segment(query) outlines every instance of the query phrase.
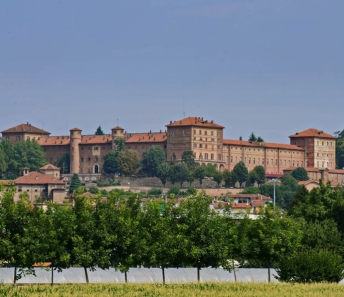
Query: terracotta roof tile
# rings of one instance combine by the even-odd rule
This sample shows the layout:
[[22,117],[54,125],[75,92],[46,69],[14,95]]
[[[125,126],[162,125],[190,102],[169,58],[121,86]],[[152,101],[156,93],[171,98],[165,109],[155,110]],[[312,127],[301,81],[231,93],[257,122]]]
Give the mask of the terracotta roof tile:
[[313,128],[310,128],[301,132],[298,132],[294,134],[289,136],[290,138],[301,137],[311,137],[324,138],[328,138],[335,139],[335,137],[334,136],[317,129]]
[[40,168],[40,170],[59,170],[61,169],[51,164],[48,164]]
[[70,143],[70,137],[68,136],[52,136],[50,137],[41,137],[37,140],[41,147],[42,146],[46,146],[63,145],[69,145]]
[[110,130],[124,130],[122,127],[118,126],[115,127]]
[[167,140],[167,136],[165,132],[152,132],[147,133],[140,133],[130,134],[129,138],[124,142],[128,143],[155,143],[159,142],[159,143],[168,141]]
[[112,143],[112,136],[110,135],[94,135],[88,136],[84,135],[81,140],[81,144],[101,144]]
[[83,131],[81,129],[77,128],[74,128],[70,129],[70,131]]
[[249,209],[253,207],[250,204],[246,203],[232,203],[231,206],[231,208],[238,209]]
[[2,184],[7,185],[12,181],[10,180],[0,180],[0,186]]
[[0,133],[17,133],[28,132],[33,134],[50,135],[50,134],[51,133],[46,131],[31,125],[32,124],[26,123],[28,124],[21,124],[3,131]]
[[64,185],[66,184],[62,181],[58,179],[57,179],[52,175],[46,175],[39,172],[33,171],[34,172],[30,172],[27,176],[23,176],[15,180],[15,184],[49,184]]
[[166,127],[183,126],[193,126],[202,127],[215,128],[219,128],[223,129],[224,127],[213,122],[214,121],[203,120],[202,118],[196,117],[187,117],[189,118],[184,118],[184,119],[172,122],[170,124],[166,125]]
[[285,144],[274,143],[264,142],[252,142],[241,140],[234,140],[224,139],[223,142],[224,145],[232,145],[245,146],[259,148],[264,148],[283,149],[294,150],[303,151],[304,149],[295,145]]

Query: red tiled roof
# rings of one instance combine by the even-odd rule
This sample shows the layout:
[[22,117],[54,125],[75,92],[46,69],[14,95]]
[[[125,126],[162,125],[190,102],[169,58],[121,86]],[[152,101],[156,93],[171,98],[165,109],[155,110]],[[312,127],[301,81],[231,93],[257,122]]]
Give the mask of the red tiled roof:
[[48,164],[40,168],[40,170],[59,170],[61,169],[51,164]]
[[124,130],[122,127],[118,126],[115,127],[110,130]]
[[[311,180],[307,180],[305,181],[300,181],[299,180],[298,185],[307,185],[313,183],[317,184],[318,185],[320,184],[319,181]],[[329,181],[331,182],[331,186],[334,187],[338,186],[340,184],[336,181]],[[324,185],[326,185],[328,182],[328,180],[323,180]]]
[[112,136],[110,135],[95,135],[89,136],[83,135],[81,139],[81,143],[79,144],[99,144],[112,143]]
[[333,139],[335,138],[334,136],[317,129],[313,128],[310,128],[301,132],[298,132],[288,137],[291,137],[289,138],[302,137],[312,137],[325,138],[329,138]]
[[184,118],[184,119],[172,122],[170,124],[166,125],[166,127],[183,126],[193,126],[202,127],[215,128],[219,128],[223,129],[224,127],[213,122],[214,121],[203,120],[202,118],[196,117],[187,117],[189,118]]
[[28,124],[21,124],[3,131],[0,133],[17,133],[28,132],[33,134],[50,135],[50,134],[51,133],[46,131],[31,125],[32,124],[26,123]]
[[70,131],[83,131],[81,129],[77,128],[74,128],[70,129]]
[[[308,167],[304,169],[308,172],[319,172],[321,171],[317,168]],[[292,171],[296,169],[298,167],[291,167],[283,169],[283,171]]]
[[41,147],[42,146],[46,146],[63,145],[69,145],[70,143],[70,137],[68,136],[52,136],[50,137],[41,137],[37,140]]
[[224,139],[223,142],[224,145],[231,145],[246,146],[258,148],[265,147],[265,148],[284,149],[294,150],[303,151],[304,149],[295,145],[285,144],[274,143],[262,142],[252,142],[241,140],[234,140]]
[[269,178],[283,178],[283,174],[278,174],[270,173],[266,173],[266,177]]
[[0,186],[2,184],[7,185],[12,181],[10,180],[0,180]]
[[32,171],[34,172],[30,172],[27,176],[23,176],[15,180],[15,184],[40,184],[49,184],[64,185],[66,184],[62,181],[58,179],[57,179],[52,175],[46,175],[39,172]]
[[329,169],[328,172],[334,174],[344,174],[344,169]]
[[138,143],[136,142],[143,143],[147,143],[166,142],[167,140],[167,136],[165,132],[152,132],[154,133],[148,132],[150,133],[139,133],[131,134],[131,136],[124,142],[127,143]]
[[271,201],[272,200],[271,198],[264,195],[258,194],[228,194],[227,196],[230,198],[249,198],[253,200],[255,200],[259,199]]
[[253,207],[249,204],[245,203],[232,203],[231,206],[231,208],[244,209],[248,209]]

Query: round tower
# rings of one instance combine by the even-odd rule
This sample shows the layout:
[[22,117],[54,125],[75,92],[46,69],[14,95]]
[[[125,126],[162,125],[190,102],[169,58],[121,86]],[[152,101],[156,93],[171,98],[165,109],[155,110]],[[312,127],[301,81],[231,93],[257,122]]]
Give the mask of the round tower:
[[72,174],[77,173],[77,175],[80,171],[80,156],[79,145],[81,141],[82,136],[81,134],[81,130],[77,128],[74,128],[70,130],[70,173]]
[[124,129],[118,126],[115,127],[111,129],[112,131],[112,149],[116,148],[115,147],[115,140],[118,138],[125,138],[124,131]]

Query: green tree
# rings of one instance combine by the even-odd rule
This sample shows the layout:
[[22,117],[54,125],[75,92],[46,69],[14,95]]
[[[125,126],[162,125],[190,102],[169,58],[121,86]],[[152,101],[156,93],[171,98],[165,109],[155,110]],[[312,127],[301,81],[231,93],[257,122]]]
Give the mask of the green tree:
[[14,150],[12,144],[7,140],[3,140],[0,144],[0,146],[4,154],[5,161],[7,169],[4,175],[5,180],[6,179],[15,179],[18,177],[19,173],[18,165],[15,160],[14,155]]
[[95,134],[96,135],[105,135],[101,127],[102,126],[99,126],[96,131]]
[[[344,168],[344,139],[342,138],[336,140],[336,167],[340,169]],[[344,131],[343,129],[342,133]]]
[[178,180],[178,179],[175,168],[176,165],[171,165],[169,169],[169,172],[168,179],[172,184],[173,186]]
[[62,174],[66,174],[70,173],[70,155],[66,153],[66,154],[63,155],[56,164],[56,166],[60,168]]
[[235,165],[232,172],[233,181],[235,182],[239,182],[241,188],[243,186],[243,182],[244,184],[248,179],[248,170],[244,163],[244,162],[241,161]]
[[220,187],[220,185],[223,179],[223,175],[222,172],[218,171],[217,170],[213,176],[214,181],[217,183],[218,187]]
[[248,179],[253,187],[255,183],[258,179],[258,175],[254,169],[253,170],[252,169],[250,173],[249,171]]
[[264,142],[264,139],[262,137],[258,136],[257,141],[258,142]]
[[266,179],[266,172],[264,167],[260,165],[259,165],[254,168],[254,169],[256,173],[257,177],[257,180],[256,180],[259,186],[260,186],[265,183]]
[[252,132],[248,140],[250,142],[256,142],[257,140],[257,138],[253,132]]
[[5,154],[3,151],[2,147],[0,145],[0,178],[2,178],[7,169],[7,166]]
[[191,150],[187,150],[183,152],[182,157],[182,162],[183,162],[188,166],[189,170],[193,170],[197,165],[196,161],[195,163],[195,157],[196,159],[195,153]]
[[118,154],[117,160],[116,161],[118,170],[121,174],[126,176],[131,175],[135,172],[136,168],[138,167],[139,159],[137,152],[129,149],[129,150],[120,151]]
[[78,174],[74,173],[72,177],[70,185],[69,192],[70,193],[72,194],[74,191],[81,187],[81,182],[79,178]]
[[188,167],[185,162],[181,162],[174,165],[174,169],[175,175],[177,182],[179,182],[182,188],[184,182],[187,181],[189,173],[189,171]]
[[302,167],[298,167],[292,171],[291,174],[296,180],[300,181],[304,181],[309,179],[306,169]]
[[[206,176],[209,177],[214,177],[214,175],[215,175],[217,171],[215,165],[214,165],[210,163],[209,162],[206,166],[205,164]],[[202,166],[204,166],[203,164]]]
[[188,172],[187,182],[189,182],[190,188],[195,179],[194,172],[195,171],[191,170]]
[[104,156],[104,160],[103,169],[104,171],[109,174],[113,174],[118,173],[117,161],[118,153],[119,152],[114,151],[110,151]]
[[180,194],[180,187],[176,185],[172,185],[174,186],[171,186],[167,194],[170,196],[170,194],[174,194],[172,195],[177,196]]
[[202,186],[202,182],[206,175],[206,171],[205,166],[198,166],[195,170],[194,175],[195,179],[198,179],[200,183],[201,187]]
[[291,218],[284,217],[280,218],[277,214],[273,214],[268,206],[257,220],[252,221],[250,226],[248,238],[250,239],[250,247],[251,253],[247,256],[254,260],[261,261],[268,269],[268,279],[270,283],[271,278],[270,269],[274,263],[278,263],[287,256],[292,255],[301,247],[302,233],[300,230],[300,223]]
[[124,151],[125,149],[125,140],[123,138],[119,137],[115,139],[115,146],[114,144],[115,151],[120,152],[120,151]]
[[142,163],[143,169],[149,176],[157,176],[158,172],[158,169],[159,165],[166,162],[166,158],[164,150],[159,146],[152,146],[149,150],[143,153]]
[[157,169],[157,177],[159,177],[164,187],[165,187],[167,181],[169,177],[170,169],[170,165],[168,163],[164,162],[159,165]]
[[226,188],[227,187],[230,187],[232,184],[233,183],[232,172],[228,171],[230,170],[225,169],[223,172],[223,179],[225,183]]

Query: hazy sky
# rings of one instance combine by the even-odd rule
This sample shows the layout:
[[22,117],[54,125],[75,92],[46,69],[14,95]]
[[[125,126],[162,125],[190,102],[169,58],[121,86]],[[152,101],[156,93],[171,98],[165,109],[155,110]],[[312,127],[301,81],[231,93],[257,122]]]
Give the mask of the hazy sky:
[[183,102],[186,116],[200,116],[225,126],[225,137],[235,139],[241,136],[246,140],[252,131],[267,141],[288,143],[290,134],[312,127],[331,133],[344,129],[344,0],[135,0],[93,0],[29,1],[1,0],[0,5],[0,131],[27,121],[56,135],[66,134],[70,128],[77,127],[83,130],[83,134],[92,134],[100,124],[107,134],[117,123],[130,132],[160,131],[171,120],[183,119]]

